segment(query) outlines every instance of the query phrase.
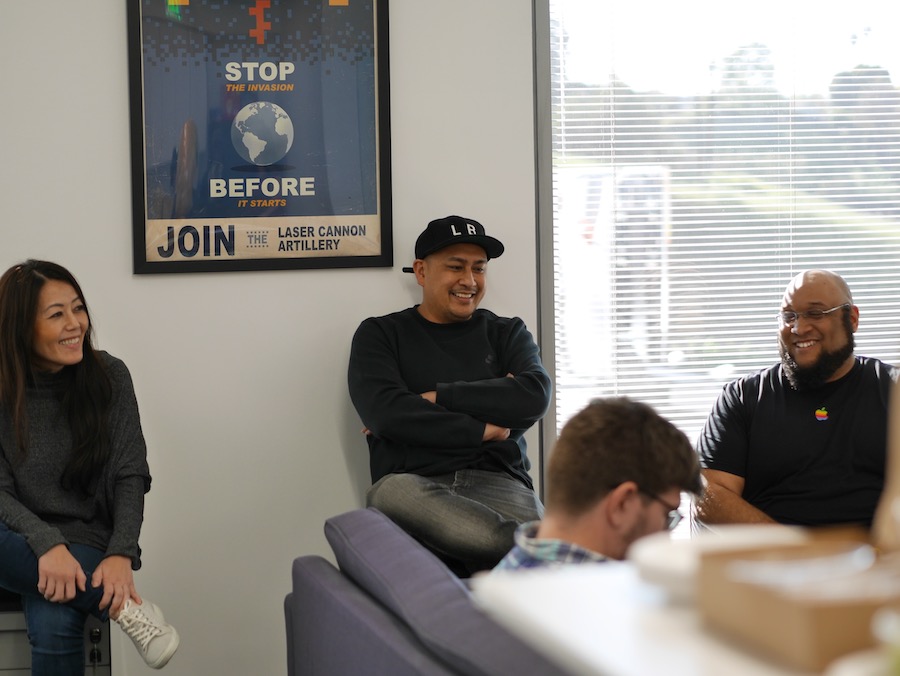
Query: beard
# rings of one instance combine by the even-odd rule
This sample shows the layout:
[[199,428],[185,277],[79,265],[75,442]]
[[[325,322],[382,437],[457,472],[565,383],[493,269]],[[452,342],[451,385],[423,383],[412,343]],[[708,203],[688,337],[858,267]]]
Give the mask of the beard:
[[783,372],[794,390],[800,391],[816,389],[824,385],[854,352],[855,344],[849,313],[845,311],[842,317],[842,325],[844,329],[846,338],[844,346],[833,351],[823,351],[815,363],[807,367],[800,367],[790,355],[786,344],[781,340],[779,346]]

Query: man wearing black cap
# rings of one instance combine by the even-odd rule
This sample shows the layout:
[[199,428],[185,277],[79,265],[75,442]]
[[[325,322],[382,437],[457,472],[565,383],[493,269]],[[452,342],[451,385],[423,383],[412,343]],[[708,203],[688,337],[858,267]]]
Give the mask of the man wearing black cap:
[[350,396],[364,424],[370,451],[371,486],[366,503],[379,509],[464,574],[493,567],[513,545],[513,535],[518,524],[540,518],[544,509],[533,490],[523,434],[547,412],[552,383],[540,360],[538,347],[521,319],[501,317],[478,307],[485,293],[487,264],[505,251],[500,241],[485,234],[482,224],[458,215],[432,221],[416,241],[413,271],[422,290],[422,303],[406,310],[363,321],[353,338],[348,377]]

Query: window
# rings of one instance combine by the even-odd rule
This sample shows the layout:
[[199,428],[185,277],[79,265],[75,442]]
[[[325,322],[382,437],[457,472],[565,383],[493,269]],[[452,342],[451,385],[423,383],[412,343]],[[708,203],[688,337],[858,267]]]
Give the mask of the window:
[[799,271],[809,268],[834,269],[848,281],[861,314],[856,353],[900,363],[900,90],[900,10],[891,3],[849,3],[837,10],[812,1],[752,3],[739,11],[733,3],[693,0],[677,3],[586,0],[549,0],[550,111],[552,134],[554,341],[557,398],[556,431],[592,397],[625,394],[649,403],[695,440],[721,387],[731,379],[778,362],[776,315],[786,283]]

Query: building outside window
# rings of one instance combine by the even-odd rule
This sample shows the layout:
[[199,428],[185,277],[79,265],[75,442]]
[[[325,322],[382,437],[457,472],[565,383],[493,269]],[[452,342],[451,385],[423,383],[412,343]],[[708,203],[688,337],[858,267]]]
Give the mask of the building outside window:
[[695,440],[719,391],[727,381],[778,362],[776,317],[784,287],[793,275],[806,268],[834,269],[848,281],[861,312],[856,352],[900,364],[900,48],[900,5],[884,2],[859,2],[830,7],[806,0],[789,2],[766,0],[746,6],[710,1],[549,0],[549,88],[552,134],[553,268],[554,307],[552,314],[556,378],[556,431],[593,396],[626,395],[648,402]]

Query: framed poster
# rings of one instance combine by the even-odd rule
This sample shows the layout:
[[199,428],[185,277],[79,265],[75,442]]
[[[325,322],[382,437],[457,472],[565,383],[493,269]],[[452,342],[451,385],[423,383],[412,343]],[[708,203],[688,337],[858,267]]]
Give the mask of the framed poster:
[[156,273],[392,266],[389,91],[387,0],[128,0],[129,66],[130,73],[134,273]]

